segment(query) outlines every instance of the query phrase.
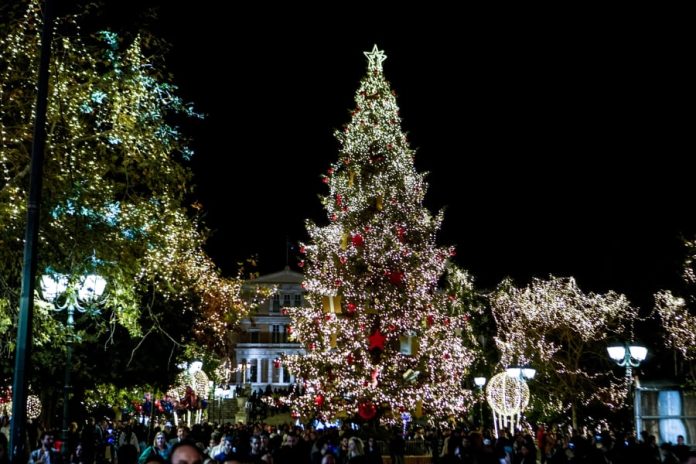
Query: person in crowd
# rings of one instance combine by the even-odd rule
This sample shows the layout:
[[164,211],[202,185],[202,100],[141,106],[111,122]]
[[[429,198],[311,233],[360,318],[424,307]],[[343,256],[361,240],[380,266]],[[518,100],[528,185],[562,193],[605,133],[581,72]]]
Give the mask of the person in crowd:
[[59,452],[53,447],[54,443],[54,436],[53,432],[47,431],[41,432],[40,439],[41,447],[31,452],[28,463],[31,464],[58,464],[62,462]]
[[349,438],[348,445],[348,454],[347,452],[348,460],[348,464],[367,464],[366,458],[364,452],[364,446],[363,441],[358,437],[354,436]]
[[87,460],[86,453],[85,455],[83,444],[79,442],[75,443],[71,453],[70,452],[69,464],[91,464],[91,462]]
[[148,460],[150,456],[157,455],[166,460],[170,457],[171,447],[167,444],[165,433],[161,431],[156,433],[154,440],[152,445],[146,448],[141,454],[138,460],[138,464],[144,464]]
[[204,460],[204,454],[194,443],[188,440],[185,440],[177,443],[172,447],[169,462],[171,464],[203,464]]
[[369,437],[367,441],[367,445],[365,451],[366,460],[368,464],[383,464],[383,460],[380,448],[377,443],[374,437]]

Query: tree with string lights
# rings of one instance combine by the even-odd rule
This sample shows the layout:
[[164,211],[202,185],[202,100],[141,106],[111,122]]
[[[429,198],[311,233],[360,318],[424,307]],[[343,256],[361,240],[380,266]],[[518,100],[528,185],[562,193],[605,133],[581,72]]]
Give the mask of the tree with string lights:
[[438,281],[443,274],[452,249],[437,247],[435,241],[443,215],[432,216],[422,204],[426,189],[424,178],[414,167],[414,153],[401,129],[395,94],[384,76],[382,64],[386,57],[376,46],[367,53],[368,66],[355,97],[356,106],[350,122],[336,136],[340,143],[339,156],[322,179],[330,191],[323,199],[329,223],[323,226],[308,223],[309,243],[302,246],[308,307],[287,309],[291,318],[292,335],[306,347],[306,355],[285,358],[284,362],[301,383],[302,394],[293,395],[293,407],[305,420],[346,418],[368,420],[380,418],[387,422],[399,420],[404,413],[435,420],[464,412],[470,404],[471,391],[461,387],[473,359],[473,351],[462,342],[462,331],[468,331],[469,313],[461,309],[456,295],[438,290]]
[[[248,306],[240,296],[242,279],[223,277],[203,249],[206,233],[199,219],[201,204],[187,204],[192,173],[186,165],[192,154],[179,128],[171,123],[176,118],[197,118],[197,113],[177,95],[177,88],[167,80],[160,55],[147,47],[155,42],[140,36],[127,40],[106,30],[91,38],[82,33],[78,15],[58,19],[53,43],[47,114],[47,139],[45,156],[38,261],[39,272],[50,270],[72,276],[95,271],[107,280],[107,299],[100,315],[93,317],[82,316],[76,323],[77,335],[86,343],[105,335],[110,342],[121,343],[127,334],[142,342],[129,347],[147,347],[153,333],[165,334],[158,343],[181,352],[183,342],[196,336],[210,347],[223,352],[224,335]],[[3,23],[0,38],[0,330],[0,351],[3,359],[11,360],[19,296],[30,159],[41,24],[40,1],[29,0],[22,15]],[[43,304],[37,301],[34,320],[34,359],[50,368],[61,365],[60,358],[52,359],[65,334],[57,317]],[[135,360],[148,355],[147,348],[135,356]],[[133,357],[122,354],[123,363],[133,361]],[[95,357],[99,349],[85,354]]]
[[491,309],[496,325],[495,341],[500,355],[500,363],[503,368],[527,364],[536,369],[533,390],[540,401],[536,403],[538,413],[543,420],[557,419],[563,414],[569,414],[573,426],[578,427],[578,411],[593,405],[614,409],[625,404],[626,384],[615,378],[606,353],[607,344],[611,337],[624,337],[631,332],[639,313],[623,295],[610,291],[605,294],[585,293],[579,288],[573,278],[559,278],[551,276],[548,280],[535,279],[526,287],[517,289],[509,279],[502,282],[490,296]]

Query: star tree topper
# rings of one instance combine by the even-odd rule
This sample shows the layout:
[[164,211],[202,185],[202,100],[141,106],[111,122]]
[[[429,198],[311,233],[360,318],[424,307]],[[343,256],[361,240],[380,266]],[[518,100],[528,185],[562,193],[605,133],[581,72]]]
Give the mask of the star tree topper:
[[384,52],[378,49],[376,43],[373,47],[372,51],[365,51],[364,54],[368,59],[368,69],[376,69],[382,72],[382,63],[387,57]]

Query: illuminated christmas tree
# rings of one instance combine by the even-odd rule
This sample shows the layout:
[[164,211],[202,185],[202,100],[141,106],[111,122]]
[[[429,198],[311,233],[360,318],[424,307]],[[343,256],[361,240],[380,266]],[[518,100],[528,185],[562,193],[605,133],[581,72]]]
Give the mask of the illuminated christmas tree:
[[422,174],[416,172],[413,161],[414,155],[401,128],[395,96],[383,74],[382,63],[386,57],[376,46],[368,53],[368,71],[355,95],[356,105],[351,121],[337,136],[340,143],[339,158],[323,179],[330,189],[323,201],[329,221],[327,226],[307,225],[311,242],[301,248],[306,257],[300,264],[305,270],[308,307],[288,309],[292,322],[292,335],[305,345],[307,353],[302,357],[288,357],[285,361],[293,374],[300,379],[305,394],[293,396],[293,405],[305,421],[316,417],[328,419],[360,417],[364,420],[379,418],[387,422],[398,420],[404,413],[436,419],[460,414],[467,409],[471,392],[461,388],[473,359],[472,352],[462,344],[462,330],[468,331],[468,314],[455,309],[460,305],[455,296],[438,290],[438,281],[453,250],[435,246],[435,239],[441,223],[441,214],[434,217],[422,205],[426,187]]

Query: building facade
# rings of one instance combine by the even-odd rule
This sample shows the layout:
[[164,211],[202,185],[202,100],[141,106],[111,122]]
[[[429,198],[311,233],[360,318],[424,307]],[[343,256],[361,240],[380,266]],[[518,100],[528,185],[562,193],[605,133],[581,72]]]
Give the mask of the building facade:
[[290,318],[282,312],[282,308],[303,306],[304,302],[304,291],[301,286],[304,276],[300,273],[292,271],[287,265],[282,271],[262,276],[247,282],[246,286],[258,286],[277,289],[270,297],[264,300],[251,312],[249,317],[241,321],[240,331],[236,335],[235,353],[236,375],[235,380],[238,385],[250,385],[253,390],[266,389],[269,385],[273,388],[285,388],[294,383],[295,379],[284,367],[279,358],[284,354],[305,354],[301,344],[290,341],[288,328],[290,324]]

